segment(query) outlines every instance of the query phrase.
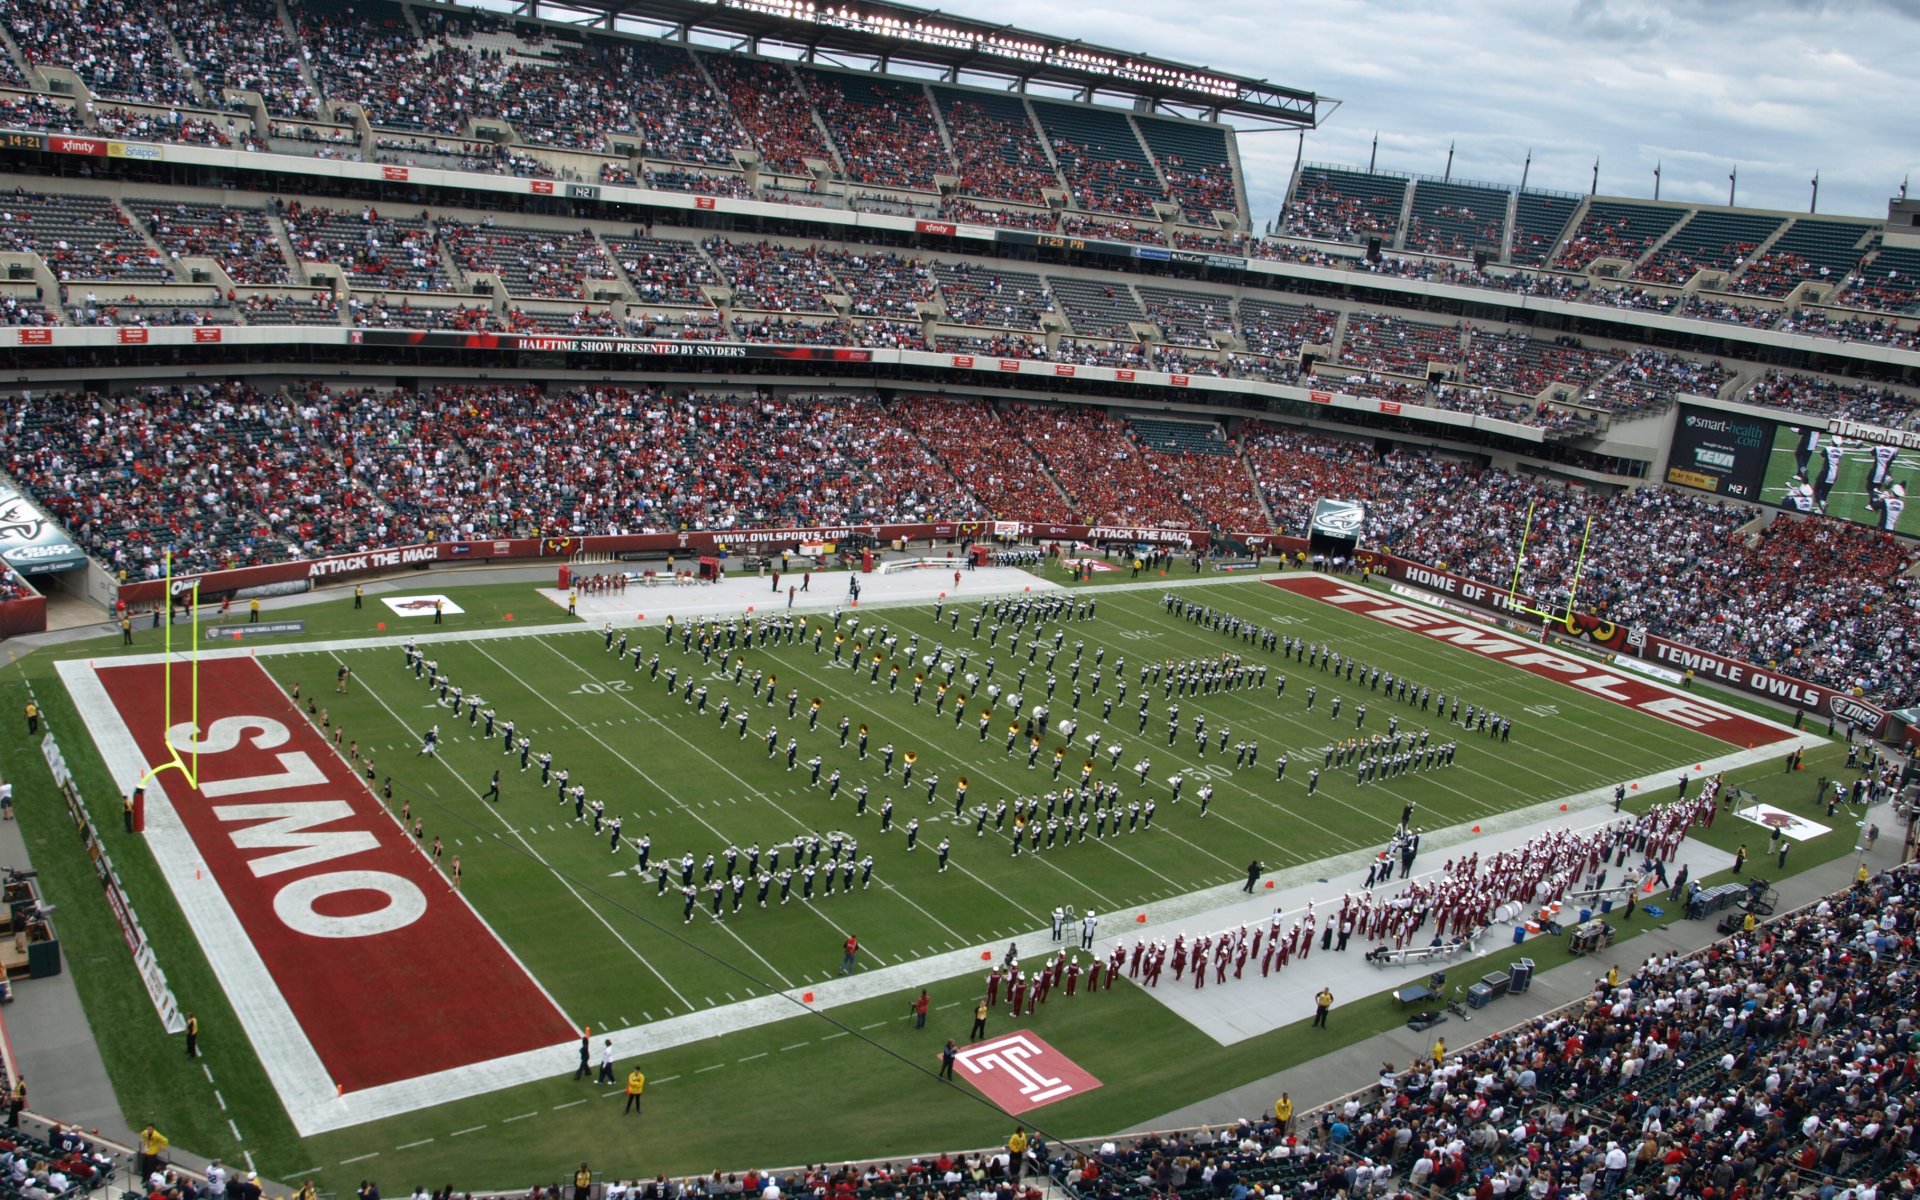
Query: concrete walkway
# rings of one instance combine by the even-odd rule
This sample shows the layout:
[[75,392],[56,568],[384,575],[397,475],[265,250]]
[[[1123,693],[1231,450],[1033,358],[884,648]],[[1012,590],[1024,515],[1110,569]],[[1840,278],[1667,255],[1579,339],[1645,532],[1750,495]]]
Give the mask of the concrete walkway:
[[[1136,1125],[1129,1133],[1223,1124],[1267,1113],[1283,1091],[1290,1093],[1299,1115],[1372,1085],[1386,1062],[1401,1068],[1429,1052],[1436,1037],[1443,1037],[1455,1051],[1585,997],[1611,964],[1629,972],[1647,958],[1671,951],[1686,955],[1718,940],[1717,918],[1695,922],[1684,918],[1663,927],[1645,929],[1617,949],[1537,974],[1526,994],[1497,999],[1464,1024],[1457,1016],[1422,1033],[1399,1026],[1296,1066]],[[1876,871],[1899,862],[1901,845],[1898,836],[1884,836],[1864,855],[1850,854],[1775,882],[1779,895],[1776,913],[1784,913],[1851,885],[1860,860]],[[1339,1022],[1343,1006],[1369,1005],[1394,1007],[1391,997],[1375,995],[1337,1004],[1330,1021]],[[1515,958],[1524,953],[1523,947],[1513,947]],[[1764,856],[1754,864],[1764,868]]]

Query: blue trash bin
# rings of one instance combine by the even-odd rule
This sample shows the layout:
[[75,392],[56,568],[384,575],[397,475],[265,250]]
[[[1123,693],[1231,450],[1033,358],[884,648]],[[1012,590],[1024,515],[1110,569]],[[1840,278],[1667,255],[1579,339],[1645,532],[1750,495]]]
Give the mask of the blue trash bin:
[[1590,907],[1588,908],[1582,908],[1579,913],[1577,924],[1583,924],[1592,919],[1593,911]]
[[1523,944],[1526,938],[1527,932],[1524,925],[1516,925],[1513,930],[1513,944]]
[[1601,906],[1600,911],[1603,915],[1611,912],[1613,907],[1613,902],[1611,898],[1606,898],[1601,901]]

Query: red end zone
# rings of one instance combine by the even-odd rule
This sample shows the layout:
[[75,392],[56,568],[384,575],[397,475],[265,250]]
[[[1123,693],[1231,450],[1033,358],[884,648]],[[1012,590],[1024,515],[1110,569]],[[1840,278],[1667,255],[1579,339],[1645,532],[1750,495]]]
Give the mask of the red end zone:
[[[351,770],[252,659],[203,660],[200,667],[199,788],[190,788],[183,773],[169,770],[159,779],[200,860],[193,865],[210,873],[333,1083],[351,1092],[565,1042],[578,1034],[537,984],[448,884]],[[171,760],[162,726],[166,683],[164,666],[100,668],[98,677],[147,763]],[[190,712],[190,672],[175,670],[173,714],[179,722]],[[191,728],[183,728],[172,739],[192,765]],[[249,1006],[236,994],[235,1007],[244,1017]]]
[[1504,634],[1481,624],[1411,604],[1322,575],[1304,575],[1266,581],[1273,586],[1354,612],[1372,619],[1452,645],[1587,692],[1623,706],[1744,748],[1788,741],[1797,735],[1791,730],[1753,718],[1715,702],[1684,695],[1578,657],[1558,653],[1538,643]]

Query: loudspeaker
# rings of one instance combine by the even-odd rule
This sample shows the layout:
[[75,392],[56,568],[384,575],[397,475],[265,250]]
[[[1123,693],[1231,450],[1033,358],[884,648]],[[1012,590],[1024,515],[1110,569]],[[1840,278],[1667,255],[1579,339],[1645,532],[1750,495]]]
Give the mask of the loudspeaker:
[[1370,262],[1379,262],[1381,258],[1382,241],[1377,237],[1370,237],[1367,244],[1366,259]]

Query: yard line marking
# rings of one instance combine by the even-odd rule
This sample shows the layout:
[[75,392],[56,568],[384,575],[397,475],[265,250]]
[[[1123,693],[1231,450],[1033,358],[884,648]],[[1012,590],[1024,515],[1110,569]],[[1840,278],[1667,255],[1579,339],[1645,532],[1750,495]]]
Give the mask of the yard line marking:
[[412,1142],[396,1147],[396,1151],[402,1151],[426,1145],[435,1141],[436,1139],[431,1137]]
[[767,1057],[767,1052],[761,1052],[757,1054],[747,1056],[735,1061],[742,1063],[761,1058]]
[[[256,1168],[250,1152],[243,1148],[242,1153],[243,1160],[246,1162],[249,1172],[254,1172]],[[301,1174],[311,1174],[317,1171],[317,1167],[313,1169],[309,1169]]]
[[[731,777],[745,789],[751,790],[749,785],[701,747],[670,728],[668,724],[642,709],[630,698],[622,694],[621,700]],[[531,686],[518,674],[478,643],[473,648],[515,680],[533,696],[563,715],[563,710],[544,692]],[[670,791],[650,776],[632,760],[598,735],[589,732],[588,736],[662,795]],[[784,986],[792,986],[792,981],[740,935],[723,924],[727,934],[764,966]],[[584,674],[591,674],[584,666],[548,642],[541,642],[542,646]],[[801,831],[812,827],[782,808],[781,813]],[[720,830],[704,819],[695,817],[723,842],[728,840]],[[822,921],[837,929],[837,925],[825,915],[816,913]]]
[[238,1128],[233,1119],[229,1118],[229,1127],[232,1132],[236,1142],[244,1140]]
[[538,1112],[529,1112],[503,1119],[502,1123],[511,1123],[537,1116]]
[[210,1085],[213,1083],[213,1077],[209,1067],[203,1061],[202,1066],[203,1071]]
[[483,1130],[488,1127],[483,1125],[469,1128],[453,1132],[450,1136],[455,1137],[462,1136]]
[[348,1165],[359,1162],[366,1161],[379,1156],[379,1152],[376,1151],[346,1159],[341,1161],[339,1165]]
[[[688,1003],[685,996],[629,942],[613,926],[600,911],[587,901],[570,880],[535,850],[526,838],[516,835],[516,839],[533,859],[550,872],[561,884],[631,955],[651,972],[677,998],[683,1003]],[[477,802],[481,797],[479,790],[461,776],[451,764],[435,755],[435,761],[465,787]],[[399,723],[402,719],[378,693],[369,691],[370,695]],[[528,977],[534,980],[562,1015],[566,1016],[565,1011],[532,973],[528,971]],[[505,818],[491,805],[482,803],[482,807],[503,826],[507,825]],[[581,1024],[568,1015],[567,1022],[577,1028]],[[504,939],[499,939],[502,946],[507,948],[512,953]],[[334,654],[335,661],[340,661],[339,656]],[[514,955],[515,961],[519,962],[518,956]]]
[[582,1098],[577,1100],[553,1106],[551,1111],[556,1111],[584,1104],[588,1102],[588,1098]]
[[431,792],[437,797],[439,794],[436,788],[429,782],[425,783],[425,784],[430,792]]
[[803,1042],[782,1047],[780,1052],[786,1052],[806,1047],[812,1043],[809,1042]]
[[215,1095],[216,1101],[222,1111],[227,1111],[228,1107],[221,1094],[216,1088]]

